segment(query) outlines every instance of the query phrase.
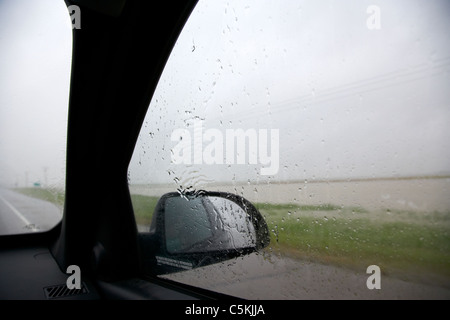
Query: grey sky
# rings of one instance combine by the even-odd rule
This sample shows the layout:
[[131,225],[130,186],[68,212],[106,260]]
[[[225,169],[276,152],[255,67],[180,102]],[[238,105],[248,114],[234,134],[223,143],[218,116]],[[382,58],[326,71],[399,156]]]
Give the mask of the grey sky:
[[14,185],[24,186],[26,181],[30,185],[35,182],[61,187],[64,181],[65,148],[71,56],[71,24],[70,17],[63,1],[45,0],[34,1],[16,0],[1,0],[0,5],[0,151],[0,184],[9,186]]
[[[130,183],[171,182],[186,185],[197,185],[207,181],[264,181],[415,175],[450,172],[450,105],[450,41],[449,2],[445,0],[347,1],[201,1],[184,30],[171,56],[150,106],[130,168]],[[64,181],[64,163],[71,46],[70,19],[62,1],[35,1],[1,0],[0,9],[0,184],[31,183],[38,181],[56,185]],[[170,140],[173,131],[180,128],[191,130],[193,119],[202,119],[205,129],[217,129],[224,133],[228,129],[280,129],[279,172],[273,176],[260,176],[261,165],[178,165],[171,163],[171,151],[176,143]],[[366,11],[369,4],[380,7],[381,30],[368,30],[366,22],[370,15]]]
[[[450,29],[448,1],[257,1],[200,1],[177,43],[155,94],[130,167],[131,183],[158,182],[171,182],[175,177],[178,184],[199,186],[203,182],[239,180],[266,181],[361,177],[383,177],[409,175],[423,175],[450,172],[450,89]],[[176,143],[170,140],[171,133],[178,128],[192,130],[191,119],[203,119],[204,129],[266,129],[275,128],[280,130],[280,171],[272,177],[259,176],[259,165],[172,165],[170,151]],[[377,5],[380,10],[381,30],[369,30],[366,23],[370,15],[366,12],[368,5]]]

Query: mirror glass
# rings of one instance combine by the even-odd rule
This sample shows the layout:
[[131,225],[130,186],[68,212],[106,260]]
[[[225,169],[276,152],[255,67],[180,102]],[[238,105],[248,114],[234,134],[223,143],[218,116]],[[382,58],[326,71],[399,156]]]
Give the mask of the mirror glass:
[[165,230],[166,248],[169,253],[187,253],[204,252],[224,250],[234,250],[255,247],[256,241],[256,232],[249,215],[236,203],[226,198],[216,196],[202,195],[200,196],[184,197],[180,196],[171,197],[166,199],[164,208],[165,214]]

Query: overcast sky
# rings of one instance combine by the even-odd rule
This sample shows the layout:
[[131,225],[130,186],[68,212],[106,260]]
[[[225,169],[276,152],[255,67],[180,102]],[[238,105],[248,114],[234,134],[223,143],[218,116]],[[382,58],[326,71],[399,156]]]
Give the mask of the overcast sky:
[[[206,182],[239,180],[255,182],[292,180],[439,174],[450,172],[450,89],[450,4],[447,0],[345,1],[235,1],[200,1],[178,40],[151,103],[129,171],[130,183],[167,182],[194,186]],[[0,0],[0,184],[12,185],[37,182],[57,184],[64,180],[64,164],[71,44],[70,20],[63,2],[54,0],[38,1]],[[216,164],[190,165],[173,163],[171,152],[178,143],[170,138],[176,129],[186,129],[194,136],[194,120],[202,120],[203,132],[212,129],[226,137],[226,130],[279,130],[279,170],[271,176],[260,175],[263,164]],[[379,29],[369,30],[367,23],[373,13],[366,11],[371,4],[379,8]],[[199,150],[203,150],[209,144],[204,141]]]
[[64,181],[65,151],[71,54],[71,24],[70,17],[63,1],[47,0],[32,1],[22,0],[0,0],[0,184],[24,186],[27,181],[29,185],[37,183],[62,186]]
[[[450,172],[450,89],[450,23],[449,19],[450,6],[448,1],[256,1],[200,1],[179,39],[168,63],[152,102],[130,169],[130,178],[133,183],[174,181],[178,184],[200,186],[203,182],[226,181],[265,181],[367,177],[386,177],[410,175],[423,175]],[[174,129],[187,128],[194,137],[193,119],[203,119],[203,131],[216,128],[225,135],[226,129],[278,129],[280,138],[279,153],[280,170],[273,176],[261,176],[261,164],[237,165],[187,165],[171,163],[171,150],[178,144],[170,139]],[[379,29],[369,30],[367,22],[372,16],[366,9],[375,4],[379,10]],[[203,140],[203,149],[209,144]]]

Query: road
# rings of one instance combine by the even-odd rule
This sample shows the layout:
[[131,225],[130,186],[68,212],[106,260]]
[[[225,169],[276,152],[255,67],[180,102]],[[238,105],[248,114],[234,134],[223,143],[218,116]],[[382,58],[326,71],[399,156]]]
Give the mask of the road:
[[0,235],[14,234],[43,231],[51,229],[54,226],[61,220],[62,213],[60,208],[49,202],[29,197],[11,190],[0,188]]
[[221,263],[187,271],[171,274],[163,277],[176,281],[247,299],[294,300],[312,300],[359,299],[363,300],[392,299],[424,300],[429,299],[446,300],[450,299],[450,284],[448,279],[434,279],[433,283],[424,283],[423,279],[413,278],[409,280],[406,276],[402,279],[384,275],[382,269],[380,278],[381,288],[369,290],[366,283],[370,274],[366,274],[366,269],[357,271],[333,266],[292,259],[284,257],[280,258],[271,254],[252,254],[247,256]]

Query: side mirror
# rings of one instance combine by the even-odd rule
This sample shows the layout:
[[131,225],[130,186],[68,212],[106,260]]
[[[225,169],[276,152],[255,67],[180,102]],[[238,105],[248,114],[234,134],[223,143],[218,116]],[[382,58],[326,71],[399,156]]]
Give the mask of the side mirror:
[[254,252],[267,246],[270,241],[270,237],[267,225],[259,211],[246,199],[238,195],[222,192],[215,192],[201,191],[182,195],[176,192],[165,194],[159,200],[156,206],[149,234],[141,234],[141,241],[145,263],[145,268],[153,273],[161,274],[196,268]]

